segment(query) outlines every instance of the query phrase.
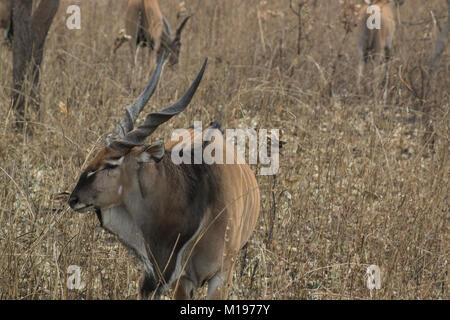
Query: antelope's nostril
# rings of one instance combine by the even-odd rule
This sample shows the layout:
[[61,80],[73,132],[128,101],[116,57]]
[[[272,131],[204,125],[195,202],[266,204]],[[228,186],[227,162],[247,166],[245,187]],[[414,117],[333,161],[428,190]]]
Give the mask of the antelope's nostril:
[[78,203],[78,197],[76,196],[71,195],[69,199],[69,205],[73,210],[74,206]]

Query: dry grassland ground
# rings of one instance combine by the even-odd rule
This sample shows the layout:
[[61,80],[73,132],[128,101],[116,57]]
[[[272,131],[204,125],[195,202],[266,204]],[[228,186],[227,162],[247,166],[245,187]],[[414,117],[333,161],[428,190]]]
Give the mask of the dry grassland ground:
[[[363,91],[358,93],[355,87],[357,64],[354,29],[345,32],[343,20],[356,18],[344,10],[339,1],[325,0],[312,1],[303,8],[301,54],[297,55],[297,16],[289,9],[289,1],[230,0],[226,1],[188,0],[184,11],[180,11],[179,0],[159,1],[162,10],[174,27],[186,13],[194,15],[184,31],[180,62],[176,69],[165,67],[159,87],[145,110],[154,111],[168,105],[180,96],[197,73],[205,57],[209,57],[209,64],[201,85],[188,109],[154,133],[152,139],[169,139],[172,129],[191,126],[194,120],[202,120],[205,125],[218,118],[225,128],[281,129],[284,145],[281,151],[279,173],[275,176],[257,176],[262,196],[260,219],[246,251],[240,254],[230,294],[231,299],[449,299],[449,51],[445,52],[426,101],[421,101],[407,89],[407,85],[421,91],[421,69],[427,70],[436,32],[429,12],[433,8],[442,25],[446,18],[445,0],[408,0],[400,10],[401,23],[397,29],[392,58],[388,96],[383,104],[382,91],[369,69]],[[96,229],[99,224],[94,214],[80,214],[54,202],[53,194],[72,190],[82,169],[97,150],[129,104],[145,85],[150,75],[145,63],[140,64],[136,92],[128,89],[130,78],[129,51],[125,44],[113,58],[111,51],[115,37],[123,26],[125,1],[62,1],[47,40],[41,85],[41,107],[39,113],[29,110],[29,134],[15,129],[10,104],[12,80],[11,53],[5,46],[0,47],[0,238],[0,299],[137,299],[140,266],[114,236]],[[67,4],[81,5],[81,30],[68,30],[65,26]],[[66,285],[69,265],[80,266],[84,289],[70,291]],[[381,269],[381,289],[371,291],[366,288],[366,270],[372,263]],[[432,127],[423,123],[426,114],[432,122]],[[256,174],[261,166],[252,166]]]

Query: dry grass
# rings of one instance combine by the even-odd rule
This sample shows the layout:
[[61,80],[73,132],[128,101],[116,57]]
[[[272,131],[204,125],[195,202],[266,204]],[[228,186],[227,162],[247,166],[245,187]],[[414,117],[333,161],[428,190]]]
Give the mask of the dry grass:
[[[355,31],[345,36],[338,1],[318,0],[316,6],[306,6],[303,11],[304,37],[301,57],[297,57],[297,17],[290,11],[288,0],[263,3],[257,0],[187,1],[187,11],[194,14],[185,31],[180,62],[177,71],[165,67],[160,86],[146,110],[157,110],[175,100],[198,71],[205,56],[211,58],[204,79],[189,109],[153,136],[168,139],[172,128],[185,127],[200,119],[206,124],[218,118],[225,127],[282,128],[285,145],[282,150],[280,170],[276,177],[257,176],[262,195],[262,210],[258,225],[245,254],[240,254],[230,297],[244,299],[449,299],[449,94],[449,52],[443,54],[441,68],[433,85],[431,96],[423,103],[408,91],[398,77],[401,70],[405,81],[420,90],[420,67],[427,68],[435,35],[428,8],[436,8],[439,17],[445,16],[444,0],[409,0],[401,10],[402,25],[398,28],[393,55],[389,96],[385,104],[381,103],[382,91],[375,81],[367,80],[364,94],[357,94],[355,87],[357,59],[354,47]],[[0,161],[0,299],[136,299],[140,268],[136,261],[112,235],[96,231],[98,222],[94,214],[77,214],[52,202],[53,193],[72,189],[83,167],[121,116],[124,108],[138,94],[127,89],[129,81],[129,52],[125,45],[114,59],[109,55],[114,39],[122,25],[123,1],[81,1],[82,29],[76,32],[65,29],[64,17],[67,1],[63,2],[50,32],[46,48],[42,81],[42,105],[39,113],[30,112],[32,134],[15,131],[9,106],[11,82],[11,52],[0,46]],[[365,270],[373,263],[382,269],[382,288],[371,293],[366,287]],[[69,291],[66,286],[68,265],[80,265],[85,289]],[[424,144],[422,138],[427,128],[421,121],[425,109],[433,121],[434,148]],[[178,0],[160,1],[163,12],[174,25]],[[141,64],[140,91],[148,78],[148,70]]]

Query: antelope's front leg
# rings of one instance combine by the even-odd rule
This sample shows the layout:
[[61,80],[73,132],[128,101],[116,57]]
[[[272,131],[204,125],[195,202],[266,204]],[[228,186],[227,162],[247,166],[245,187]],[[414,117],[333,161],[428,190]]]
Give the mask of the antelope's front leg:
[[192,299],[194,292],[195,288],[194,284],[191,280],[184,276],[181,276],[179,279],[175,280],[172,286],[173,290],[175,291],[174,295],[174,299],[179,300],[187,300]]

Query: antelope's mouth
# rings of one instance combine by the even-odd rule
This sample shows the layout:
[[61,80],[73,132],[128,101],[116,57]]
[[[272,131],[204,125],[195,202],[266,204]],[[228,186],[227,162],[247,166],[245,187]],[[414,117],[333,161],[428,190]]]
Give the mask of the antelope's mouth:
[[86,212],[90,210],[95,208],[95,206],[91,204],[86,204],[80,201],[79,197],[75,194],[76,195],[72,194],[69,199],[68,202],[69,206],[75,211],[78,212]]
[[77,203],[73,206],[71,206],[74,211],[84,213],[82,212],[86,212],[95,208],[95,206],[93,205],[89,205],[81,203]]

